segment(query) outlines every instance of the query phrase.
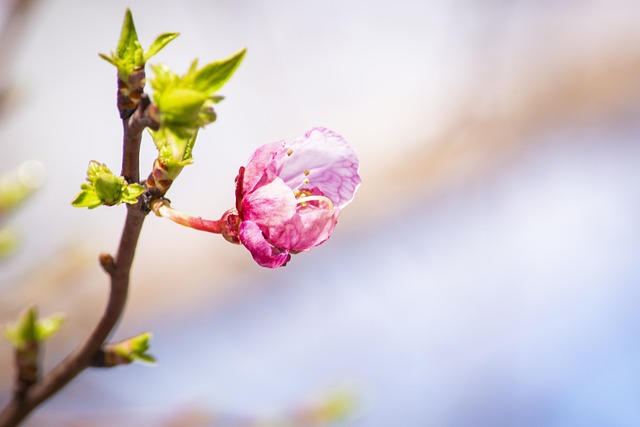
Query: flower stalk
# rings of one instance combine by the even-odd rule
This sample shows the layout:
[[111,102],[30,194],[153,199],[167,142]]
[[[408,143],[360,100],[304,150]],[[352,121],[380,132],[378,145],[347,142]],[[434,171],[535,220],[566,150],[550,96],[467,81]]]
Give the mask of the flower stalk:
[[209,220],[198,217],[194,217],[171,207],[167,199],[156,199],[151,202],[150,206],[152,210],[157,216],[169,219],[174,222],[181,225],[201,231],[217,234],[222,234],[225,229],[226,220],[222,219],[218,220]]

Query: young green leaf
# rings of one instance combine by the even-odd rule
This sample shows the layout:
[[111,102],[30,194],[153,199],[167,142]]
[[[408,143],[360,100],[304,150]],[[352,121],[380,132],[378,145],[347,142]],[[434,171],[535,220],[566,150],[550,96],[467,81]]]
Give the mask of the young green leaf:
[[117,58],[124,58],[132,56],[135,50],[139,45],[138,38],[133,19],[132,14],[129,8],[127,8],[125,14],[124,20],[116,52]]
[[93,182],[98,197],[107,205],[113,205],[121,202],[123,189],[127,185],[122,177],[118,177],[109,171],[109,173],[100,173]]
[[139,196],[144,193],[145,187],[139,184],[133,183],[124,188],[121,195],[121,201],[125,203],[132,204],[136,203]]
[[153,335],[149,332],[146,332],[119,342],[107,345],[104,350],[106,354],[111,353],[121,357],[124,362],[129,362],[137,361],[152,364],[156,364],[156,359],[151,355],[146,352],[149,350],[149,341]]
[[198,71],[194,81],[194,88],[203,92],[211,94],[215,93],[218,90],[228,81],[240,64],[246,53],[246,49],[243,49],[226,59],[208,64]]
[[133,204],[137,202],[137,198],[145,191],[145,187],[136,183],[128,184],[123,176],[117,176],[110,171],[107,166],[95,161],[91,161],[88,166],[86,182],[81,185],[81,191],[72,202],[73,207],[85,207],[92,209],[102,205],[110,206],[122,203]]
[[111,52],[111,55],[99,54],[100,57],[118,68],[118,76],[121,82],[128,83],[129,76],[135,72],[139,72],[144,66],[147,60],[156,54],[170,42],[179,35],[176,33],[164,33],[156,38],[148,50],[144,52],[140,44],[130,9],[127,9],[125,15],[118,44],[115,52]]
[[179,33],[164,33],[157,37],[149,48],[144,54],[144,61],[147,62],[150,58],[154,56],[170,42],[179,36]]
[[32,306],[22,313],[16,323],[6,327],[4,331],[4,337],[18,350],[22,350],[30,343],[44,341],[58,331],[61,327],[63,323],[63,315],[55,315],[38,321],[36,308]]
[[64,320],[64,315],[57,314],[47,318],[37,321],[35,327],[36,325],[35,336],[37,341],[43,341],[47,339],[60,330],[63,324]]
[[93,209],[103,204],[102,200],[98,197],[95,188],[91,187],[81,191],[72,202],[72,205],[75,207],[81,208],[85,207],[91,209]]

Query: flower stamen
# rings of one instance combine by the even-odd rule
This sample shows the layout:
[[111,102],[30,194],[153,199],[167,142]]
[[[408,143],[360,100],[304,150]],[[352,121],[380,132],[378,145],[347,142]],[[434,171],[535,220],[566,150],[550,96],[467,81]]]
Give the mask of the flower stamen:
[[303,191],[297,196],[297,203],[305,206],[309,202],[316,201],[320,202],[324,202],[328,205],[328,210],[333,210],[334,208],[333,202],[329,198],[325,196],[315,195],[310,195],[312,196],[306,195]]

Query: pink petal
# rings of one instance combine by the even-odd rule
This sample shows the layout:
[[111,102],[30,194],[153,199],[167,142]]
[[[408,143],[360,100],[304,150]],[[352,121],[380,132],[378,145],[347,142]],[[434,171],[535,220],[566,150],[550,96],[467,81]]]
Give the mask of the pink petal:
[[294,252],[308,251],[314,247],[319,245],[329,238],[337,222],[337,218],[339,213],[337,209],[332,210],[322,209],[311,208],[299,210],[289,221],[275,228],[270,231],[269,241],[276,246],[287,249]]
[[343,137],[326,128],[313,128],[303,136],[285,145],[284,150],[274,158],[274,162],[282,164],[275,169],[280,169],[279,176],[292,188],[300,188],[305,180],[310,180],[305,186],[317,187],[339,208],[346,206],[352,199],[361,181],[358,171],[359,161],[355,152]]
[[252,192],[246,195],[242,202],[243,219],[253,221],[265,227],[272,227],[283,223],[290,219],[295,213],[297,203],[294,195],[291,189],[279,178],[275,178],[273,181],[265,185],[259,186]]
[[248,161],[245,169],[243,181],[242,195],[253,190],[259,184],[263,184],[269,181],[275,177],[277,173],[273,168],[274,158],[283,150],[284,142],[280,141],[264,145],[257,149],[252,155]]
[[284,266],[290,260],[291,256],[287,251],[283,252],[272,246],[265,238],[259,226],[254,221],[243,221],[240,226],[240,231],[239,235],[241,243],[250,251],[255,261],[260,265],[264,267],[273,268]]

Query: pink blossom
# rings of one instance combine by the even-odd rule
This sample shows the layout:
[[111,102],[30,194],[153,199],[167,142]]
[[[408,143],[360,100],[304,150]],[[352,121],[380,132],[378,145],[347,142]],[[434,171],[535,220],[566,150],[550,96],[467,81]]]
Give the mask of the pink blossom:
[[283,266],[288,262],[292,253],[307,251],[327,240],[335,227],[340,212],[352,199],[361,182],[358,172],[358,158],[350,145],[339,135],[325,128],[313,128],[302,137],[289,142],[283,141],[265,145],[256,150],[245,166],[240,168],[236,181],[236,208],[225,213],[226,223],[221,230],[227,240],[242,243],[251,253],[256,262],[262,266],[273,268]]

